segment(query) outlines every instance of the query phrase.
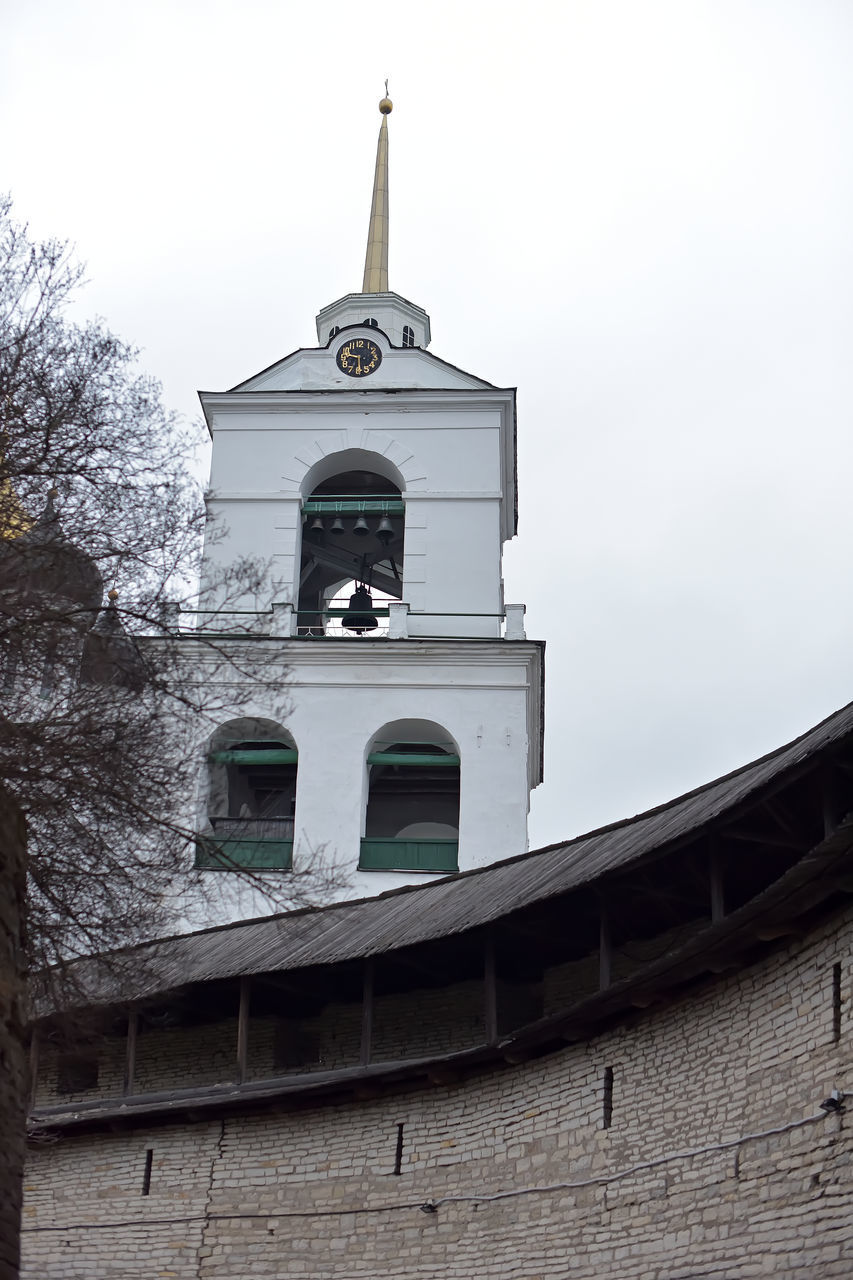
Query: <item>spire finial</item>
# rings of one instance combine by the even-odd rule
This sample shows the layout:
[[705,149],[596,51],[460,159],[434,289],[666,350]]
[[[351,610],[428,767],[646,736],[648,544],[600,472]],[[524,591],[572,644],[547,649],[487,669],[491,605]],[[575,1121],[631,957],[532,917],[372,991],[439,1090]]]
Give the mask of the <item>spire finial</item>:
[[373,192],[362,293],[388,292],[388,146],[387,117],[392,110],[393,105],[388,95],[388,80],[385,84],[386,96],[379,102],[379,110],[383,117],[379,132]]

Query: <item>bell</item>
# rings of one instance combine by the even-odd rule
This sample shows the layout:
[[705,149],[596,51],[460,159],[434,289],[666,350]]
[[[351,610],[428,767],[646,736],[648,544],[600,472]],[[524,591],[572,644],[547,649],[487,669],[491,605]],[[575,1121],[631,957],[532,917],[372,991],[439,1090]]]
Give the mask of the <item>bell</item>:
[[343,535],[345,532],[344,526],[340,516],[337,516],[332,523],[330,530],[331,533],[339,536]]
[[376,536],[383,546],[386,548],[393,539],[394,535],[393,527],[387,515],[383,515],[376,532]]
[[370,593],[365,586],[360,585],[350,598],[349,611],[342,617],[342,627],[359,634],[375,629],[379,626],[376,616],[372,613],[373,603]]
[[314,541],[318,541],[322,540],[324,529],[323,521],[320,516],[316,516],[309,527],[309,534]]
[[353,533],[358,536],[363,537],[369,533],[369,529],[363,515],[360,515],[356,521],[353,529]]

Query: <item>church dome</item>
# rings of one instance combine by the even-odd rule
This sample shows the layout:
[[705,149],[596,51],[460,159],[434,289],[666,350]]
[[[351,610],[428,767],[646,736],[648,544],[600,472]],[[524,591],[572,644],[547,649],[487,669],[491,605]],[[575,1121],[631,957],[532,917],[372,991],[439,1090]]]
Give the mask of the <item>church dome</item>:
[[[99,610],[103,596],[103,580],[95,560],[66,537],[55,508],[56,490],[51,489],[43,513],[29,530],[16,539],[0,543],[0,590],[29,597],[38,596],[87,610]],[[82,616],[80,625],[87,626],[90,619]]]
[[118,591],[110,590],[108,606],[102,610],[97,620],[85,637],[79,678],[83,684],[116,685],[131,689],[139,687],[144,679],[145,669],[141,653],[123,625],[117,607]]

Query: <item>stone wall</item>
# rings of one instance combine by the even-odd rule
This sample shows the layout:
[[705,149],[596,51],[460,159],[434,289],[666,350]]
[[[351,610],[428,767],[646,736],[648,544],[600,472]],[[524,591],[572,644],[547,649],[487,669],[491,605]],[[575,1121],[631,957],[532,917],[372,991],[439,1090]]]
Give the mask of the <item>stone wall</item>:
[[[342,1280],[494,1277],[498,1280],[694,1280],[698,1277],[849,1277],[853,1272],[853,1155],[848,1116],[825,1116],[817,1105],[836,1087],[853,1089],[853,1021],[851,1017],[853,910],[845,917],[740,973],[715,978],[673,1002],[639,1013],[591,1041],[525,1064],[495,1069],[453,1087],[414,1088],[376,1099],[141,1130],[62,1138],[33,1148],[25,1190],[25,1280],[135,1280],[159,1275],[191,1280],[246,1280],[288,1276]],[[834,1005],[834,967],[841,964],[841,1022]],[[612,1070],[612,1118],[606,1128],[605,1078]],[[393,1171],[401,1123],[403,1146],[400,1176]],[[521,1193],[484,1203],[472,1197]],[[436,1212],[421,1212],[420,1204],[438,1200]],[[150,1188],[143,1195],[150,1149]]]

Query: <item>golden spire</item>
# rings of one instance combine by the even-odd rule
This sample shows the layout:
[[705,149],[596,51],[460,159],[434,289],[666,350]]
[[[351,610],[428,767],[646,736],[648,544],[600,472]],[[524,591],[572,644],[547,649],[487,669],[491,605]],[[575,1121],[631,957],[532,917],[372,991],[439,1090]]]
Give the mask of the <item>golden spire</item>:
[[386,79],[385,85],[386,95],[379,103],[379,109],[383,117],[379,133],[372,201],[362,293],[388,292],[388,144],[387,117],[392,110],[392,103],[388,96],[388,83]]

